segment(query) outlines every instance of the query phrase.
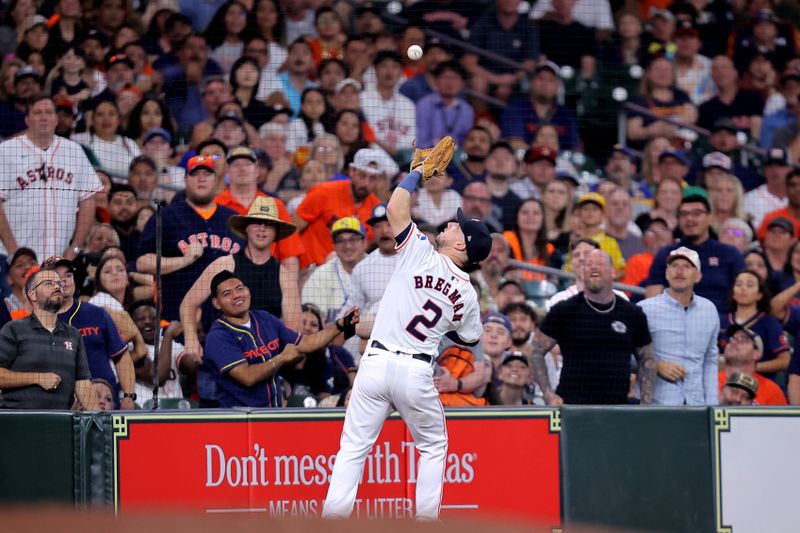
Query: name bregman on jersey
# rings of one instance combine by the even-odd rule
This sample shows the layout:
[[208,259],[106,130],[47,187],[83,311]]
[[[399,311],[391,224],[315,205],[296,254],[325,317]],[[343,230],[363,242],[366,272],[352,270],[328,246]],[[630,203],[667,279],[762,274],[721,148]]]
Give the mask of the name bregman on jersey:
[[458,322],[463,318],[463,314],[457,313],[464,307],[464,303],[456,303],[462,296],[457,289],[450,293],[452,286],[444,279],[437,276],[434,284],[434,276],[427,275],[425,276],[414,276],[415,289],[431,289],[440,292],[447,297],[450,302],[454,304],[452,322]]

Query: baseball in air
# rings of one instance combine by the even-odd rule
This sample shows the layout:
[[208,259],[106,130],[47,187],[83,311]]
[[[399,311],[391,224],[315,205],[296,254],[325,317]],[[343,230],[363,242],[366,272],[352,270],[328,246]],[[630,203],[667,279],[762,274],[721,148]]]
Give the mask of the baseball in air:
[[412,45],[407,49],[407,54],[408,58],[414,61],[421,59],[423,55],[423,49],[418,45]]

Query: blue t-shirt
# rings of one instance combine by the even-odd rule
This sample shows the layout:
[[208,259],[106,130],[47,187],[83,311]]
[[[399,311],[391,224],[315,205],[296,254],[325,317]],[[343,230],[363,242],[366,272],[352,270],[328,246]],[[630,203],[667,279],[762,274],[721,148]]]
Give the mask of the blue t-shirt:
[[653,261],[645,286],[656,285],[668,286],[665,275],[666,267],[666,259],[669,253],[679,247],[684,246],[697,252],[700,258],[702,276],[701,280],[694,288],[695,293],[712,301],[721,313],[728,311],[728,299],[729,291],[733,287],[736,275],[746,267],[741,253],[732,246],[721,243],[714,239],[709,238],[699,245],[683,240],[663,248],[658,251]]
[[529,144],[532,143],[540,124],[549,124],[554,126],[558,133],[561,150],[574,150],[580,145],[580,140],[577,120],[574,114],[565,106],[557,105],[553,116],[545,119],[540,118],[531,104],[529,96],[521,96],[512,100],[506,107],[501,115],[499,124],[503,138],[518,138]]
[[[760,362],[768,361],[772,360],[785,351],[789,350],[788,342],[784,333],[784,329],[776,318],[759,311],[759,313],[739,325],[756,333],[762,339],[764,346],[764,350]],[[728,342],[727,331],[728,327],[736,322],[733,313],[724,313],[720,315],[720,345],[724,350],[724,345]],[[770,373],[758,372],[763,376],[774,381],[776,373]]]
[[227,374],[234,368],[243,364],[263,364],[281,353],[286,345],[299,343],[302,338],[301,334],[290,329],[281,321],[265,311],[255,310],[250,312],[250,323],[249,327],[231,323],[223,318],[217,319],[206,337],[204,362],[209,365],[217,385],[217,397],[220,407],[282,407],[282,389],[280,376],[275,374],[265,382],[261,382],[249,387],[243,385]]
[[[501,54],[505,57],[518,63],[523,63],[528,60],[538,59],[540,53],[538,27],[530,22],[527,16],[520,15],[514,25],[508,30],[499,25],[497,15],[492,9],[482,16],[469,28],[470,32],[469,43],[478,48]],[[483,57],[479,57],[479,65],[493,73],[500,74],[515,73],[518,68]]]
[[65,312],[58,315],[61,321],[78,329],[82,337],[85,347],[92,378],[101,378],[107,381],[112,385],[115,401],[118,401],[119,384],[113,366],[126,351],[127,347],[109,314],[101,307],[75,299],[72,306]]
[[[190,265],[172,273],[162,275],[163,291],[163,318],[170,321],[179,319],[179,307],[185,295],[209,264],[220,257],[238,252],[242,245],[242,240],[233,234],[227,224],[229,218],[237,213],[231,209],[218,205],[210,218],[205,219],[185,200],[174,200],[163,209],[162,236],[162,249],[163,257],[179,257],[184,255],[190,244],[198,241],[204,248],[203,255]],[[150,218],[143,231],[138,244],[137,257],[156,252],[155,216]],[[203,306],[204,320],[218,315],[208,300]]]

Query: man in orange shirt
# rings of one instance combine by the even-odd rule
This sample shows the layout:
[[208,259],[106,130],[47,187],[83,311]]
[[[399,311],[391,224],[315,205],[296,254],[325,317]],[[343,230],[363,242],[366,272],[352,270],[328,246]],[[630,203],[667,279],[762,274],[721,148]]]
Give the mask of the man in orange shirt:
[[800,170],[795,169],[788,173],[786,180],[786,192],[788,203],[786,207],[770,212],[765,216],[758,230],[758,239],[763,242],[766,236],[770,222],[776,218],[781,217],[785,217],[793,223],[794,227],[794,238],[800,238]]
[[665,220],[661,218],[656,218],[651,220],[643,234],[642,241],[645,251],[641,253],[633,255],[628,259],[625,271],[625,275],[621,282],[629,285],[638,286],[648,278],[650,268],[652,264],[654,257],[658,250],[674,242],[673,234]]
[[[330,231],[332,224],[338,219],[355,215],[364,225],[371,217],[372,209],[380,203],[379,198],[374,194],[377,181],[383,171],[384,151],[368,148],[359,150],[349,168],[349,180],[332,181],[320,184],[309,190],[306,196],[297,208],[294,222],[300,231],[300,235],[311,263],[322,265],[334,249]],[[367,239],[372,240],[371,231],[368,227]]]
[[[277,206],[279,218],[289,224],[293,224],[292,218],[283,202],[278,197],[273,197],[257,188],[258,171],[257,158],[252,149],[243,146],[234,148],[227,154],[227,174],[230,180],[230,185],[213,199],[217,204],[227,207],[242,215],[246,215],[255,198],[260,196],[273,198]],[[281,264],[281,268],[297,271],[308,266],[309,262],[301,239],[296,232],[288,237],[272,243],[270,252]]]
[[760,360],[763,353],[763,340],[755,333],[736,324],[729,327],[727,331],[729,341],[724,350],[725,364],[725,369],[719,373],[719,391],[721,396],[723,387],[734,372],[746,373],[752,375],[758,382],[758,388],[754,403],[760,405],[787,405],[786,397],[778,386],[771,380],[762,376],[755,372],[756,362]]

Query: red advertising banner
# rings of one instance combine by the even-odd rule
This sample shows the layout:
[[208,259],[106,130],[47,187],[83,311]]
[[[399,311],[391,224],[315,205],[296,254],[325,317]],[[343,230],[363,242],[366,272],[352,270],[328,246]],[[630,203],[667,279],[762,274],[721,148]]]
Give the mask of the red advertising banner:
[[[169,508],[214,513],[253,512],[275,517],[319,516],[327,490],[343,422],[342,412],[283,412],[208,412],[114,416],[115,506],[118,512],[140,509]],[[558,411],[545,409],[530,411],[484,409],[448,411],[449,448],[446,464],[442,516],[498,516],[556,526],[560,523],[559,440],[560,420]],[[386,423],[366,463],[353,515],[370,518],[413,517],[418,454],[403,422],[394,415]]]

